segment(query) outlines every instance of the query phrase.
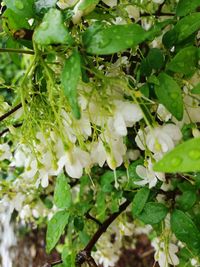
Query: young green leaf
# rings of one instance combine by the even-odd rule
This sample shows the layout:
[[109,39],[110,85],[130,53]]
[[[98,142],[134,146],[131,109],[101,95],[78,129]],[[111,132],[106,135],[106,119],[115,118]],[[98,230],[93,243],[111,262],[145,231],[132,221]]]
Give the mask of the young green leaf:
[[[186,75],[192,74],[195,71],[198,64],[198,57],[197,59],[198,50],[196,47],[192,46],[184,48],[183,49],[179,51],[177,55],[171,60],[167,66],[167,69],[172,71],[182,73]],[[189,61],[189,65],[188,63]]]
[[52,8],[45,15],[42,22],[35,31],[33,37],[36,43],[40,44],[41,45],[60,44],[64,44],[68,45],[72,44],[72,38],[70,35],[63,22],[62,14],[59,10]]
[[200,94],[200,83],[198,83],[191,91],[191,93],[196,94]]
[[158,79],[160,83],[160,85],[155,85],[155,92],[161,104],[163,104],[172,114],[177,120],[181,120],[183,116],[183,101],[181,93],[181,90],[179,86],[173,78],[165,73],[161,73],[158,77]]
[[194,11],[195,11],[196,8],[200,6],[200,4],[199,0],[180,0],[178,3],[176,10],[176,15],[179,16],[184,16]]
[[148,52],[147,60],[152,69],[159,69],[163,67],[164,63],[164,56],[161,50],[157,48],[152,48],[151,50],[150,48],[149,54]]
[[[87,53],[92,54],[103,55],[110,54],[126,50],[128,48],[137,46],[137,45],[145,40],[147,36],[147,32],[140,26],[137,24],[129,24],[127,25],[113,25],[107,28],[102,27],[95,31],[94,32],[94,27],[89,27],[85,32],[83,36],[83,42],[86,49]],[[90,34],[92,30],[93,34]]]
[[161,203],[155,202],[150,202],[146,203],[143,210],[137,217],[146,224],[156,224],[163,220],[166,216],[168,211],[167,207]]
[[50,253],[53,248],[54,248],[63,232],[68,222],[69,218],[69,214],[67,211],[63,210],[64,211],[60,211],[55,214],[48,223],[47,227],[46,242],[46,249],[47,253]]
[[173,31],[175,31],[177,35],[177,43],[179,43],[188,37],[192,34],[196,32],[200,29],[200,13],[194,13],[192,14],[187,16],[178,21],[178,22],[173,29]]
[[148,187],[144,187],[140,189],[136,194],[133,200],[132,205],[132,211],[133,217],[135,214],[135,216],[139,215],[142,211],[144,207],[146,202],[147,202],[150,192],[149,188]]
[[80,56],[77,50],[74,50],[72,54],[65,62],[65,64],[61,74],[61,81],[64,91],[65,96],[67,97],[73,113],[75,117],[75,118],[80,119],[80,109],[78,104],[77,93],[77,88],[78,84],[81,74],[81,61]]
[[198,249],[199,251],[200,243],[200,233],[198,229],[194,223],[191,218],[182,211],[178,210],[174,210],[171,217],[171,226],[172,230],[176,236],[180,241],[185,242],[188,246],[189,248],[194,249]]
[[34,16],[34,0],[4,0],[5,5],[6,3],[7,8],[11,10],[17,14],[18,15],[22,16],[24,18],[30,18]]
[[187,172],[200,171],[200,138],[193,138],[179,145],[174,149],[168,153],[159,161],[154,165],[154,170],[160,172],[167,172],[171,173],[176,172]]
[[55,205],[59,208],[69,208],[71,204],[72,200],[71,196],[70,187],[67,182],[66,178],[64,174],[60,174],[56,179],[56,184],[54,194],[54,201]]
[[191,191],[187,190],[189,191],[184,191],[182,195],[178,197],[176,201],[180,209],[184,210],[188,210],[192,208],[192,207],[195,203],[197,198],[196,195],[197,194],[193,191]]
[[99,0],[85,0],[80,4],[79,9],[80,10],[84,10],[90,8],[92,5],[92,7],[98,4]]

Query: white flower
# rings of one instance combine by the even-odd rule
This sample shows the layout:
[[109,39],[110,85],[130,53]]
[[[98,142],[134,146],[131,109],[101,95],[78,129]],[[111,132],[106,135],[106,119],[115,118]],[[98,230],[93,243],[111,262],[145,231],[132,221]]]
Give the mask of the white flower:
[[170,243],[166,243],[162,241],[161,241],[157,238],[155,238],[152,242],[152,246],[154,247],[156,252],[155,253],[154,257],[156,261],[158,261],[160,267],[168,267],[169,265],[170,264],[174,266],[179,264],[179,260],[176,254],[178,251],[178,247],[174,244]]
[[167,120],[171,119],[172,115],[171,114],[164,106],[165,105],[159,104],[158,106],[157,113],[158,117],[163,121],[169,121]]
[[113,118],[109,120],[109,123],[113,123],[114,130],[115,130],[117,134],[123,136],[127,135],[127,127],[131,127],[137,122],[143,118],[143,115],[141,110],[136,104],[125,101],[115,100],[114,103],[116,107],[116,110]]
[[93,164],[94,163],[98,163],[101,168],[105,162],[106,160],[109,167],[114,170],[122,164],[123,160],[123,156],[124,156],[126,152],[126,148],[123,142],[123,138],[110,133],[108,131],[101,135],[100,136],[100,137],[105,139],[104,145],[100,138],[100,141],[93,144],[91,151],[91,156]]
[[88,153],[82,150],[78,147],[75,147],[69,151],[66,151],[63,156],[59,159],[58,164],[59,168],[57,169],[61,169],[64,167],[69,176],[73,178],[79,178],[82,176],[83,172],[83,168],[91,166],[90,165],[90,158]]
[[140,149],[145,150],[145,144],[150,151],[156,154],[161,155],[171,150],[172,150],[182,137],[182,134],[178,126],[177,126],[173,124],[167,124],[165,125],[156,127],[152,129],[151,130],[148,126],[143,130],[145,131],[139,130],[137,135],[135,139],[136,143]]
[[0,161],[7,159],[10,160],[12,156],[12,154],[10,150],[10,146],[6,143],[2,144],[0,144]]
[[78,0],[60,0],[57,2],[57,6],[61,9],[65,9],[73,6],[77,3]]
[[132,5],[128,5],[125,9],[127,11],[129,18],[134,18],[136,22],[138,20],[140,16],[140,12],[138,7]]
[[135,184],[143,186],[144,185],[149,184],[149,188],[151,188],[155,186],[157,182],[157,180],[164,181],[165,181],[165,177],[164,173],[156,172],[153,171],[153,166],[151,161],[149,158],[148,163],[148,168],[143,167],[145,166],[139,165],[136,168],[136,172],[142,179],[143,180],[134,182]]

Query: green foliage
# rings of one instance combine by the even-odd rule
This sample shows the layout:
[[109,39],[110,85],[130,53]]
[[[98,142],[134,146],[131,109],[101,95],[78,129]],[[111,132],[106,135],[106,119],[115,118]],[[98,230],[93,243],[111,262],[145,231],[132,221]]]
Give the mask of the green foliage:
[[155,92],[158,98],[158,99],[172,114],[175,117],[179,120],[181,120],[183,116],[183,101],[181,93],[181,89],[177,83],[172,77],[165,73],[161,73],[160,75],[159,73],[158,79],[160,84],[155,86]]
[[196,195],[194,190],[191,191],[187,190],[189,191],[184,191],[182,195],[178,197],[176,202],[177,202],[180,209],[183,210],[190,210],[195,203],[197,199]]
[[57,175],[55,188],[54,195],[54,202],[57,207],[62,209],[66,208],[67,209],[71,206],[72,200],[70,189],[70,187],[64,174],[60,174],[58,177]]
[[180,0],[178,3],[176,10],[176,15],[179,16],[184,16],[194,11],[195,11],[196,8],[199,7],[199,0],[191,0],[193,1],[187,0]]
[[145,31],[142,27],[137,24],[131,24],[127,25],[113,25],[107,28],[103,28],[103,26],[98,26],[96,30],[92,27],[89,27],[85,32],[83,36],[83,43],[88,53],[91,54],[103,55],[110,54],[126,50],[128,48],[135,47],[146,39],[147,35]]
[[50,253],[51,251],[55,246],[59,240],[59,239],[63,233],[65,228],[68,223],[69,217],[69,212],[68,212],[65,210],[61,211],[58,211],[51,219],[48,223],[47,227],[46,242],[46,249],[47,253]]
[[80,56],[77,50],[74,50],[72,54],[65,62],[64,68],[63,68],[61,76],[61,82],[64,89],[64,93],[67,98],[72,109],[73,115],[74,113],[75,118],[80,119],[80,111],[77,98],[77,86],[80,78],[81,72],[81,63]]
[[68,31],[64,25],[62,15],[60,11],[52,8],[45,15],[42,22],[35,31],[34,34],[34,41],[40,45],[61,44],[66,44],[70,45],[72,43],[72,39]]
[[187,245],[190,249],[194,249],[195,251],[199,250],[200,242],[200,233],[198,229],[194,223],[191,218],[182,211],[178,210],[174,210],[173,214],[172,212],[171,223],[172,231],[173,231],[178,239],[187,244]]
[[20,16],[23,16],[23,20],[25,18],[30,18],[34,17],[35,13],[34,12],[34,0],[28,0],[30,1],[22,0],[5,0],[4,2],[8,8],[14,12],[16,14]]
[[173,71],[173,72],[182,73],[186,75],[189,75],[194,73],[197,67],[198,63],[198,50],[196,47],[192,46],[184,48],[178,52],[175,56],[169,63],[167,66],[167,69]]
[[191,93],[196,94],[200,94],[200,83],[198,83],[191,91]]
[[164,205],[161,203],[151,202],[147,202],[144,207],[142,212],[138,215],[138,219],[142,221],[146,224],[151,224],[153,225],[158,223],[162,221],[166,216],[168,212],[168,210],[165,205]]
[[143,210],[148,199],[150,192],[149,188],[145,187],[144,187],[140,189],[136,194],[133,200],[132,205],[132,213],[134,217],[134,215],[136,216],[140,214]]
[[196,138],[189,140],[179,145],[174,149],[170,152],[165,155],[161,160],[154,165],[154,169],[155,171],[176,172],[186,172],[199,171],[200,169],[200,149],[199,151],[200,143],[200,138]]

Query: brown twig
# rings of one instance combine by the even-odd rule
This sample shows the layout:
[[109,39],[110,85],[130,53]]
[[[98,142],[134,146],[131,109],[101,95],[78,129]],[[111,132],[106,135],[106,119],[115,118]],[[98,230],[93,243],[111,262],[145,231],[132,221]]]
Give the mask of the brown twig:
[[0,119],[0,121],[2,121],[11,115],[15,112],[22,107],[22,103],[20,103],[17,105],[9,111],[1,116]]
[[98,220],[92,216],[90,215],[89,210],[85,215],[86,218],[92,220],[93,221],[100,226],[102,226],[102,223]]
[[[112,214],[100,225],[98,229],[94,234],[84,249],[78,253],[77,252],[76,259],[76,265],[77,267],[81,267],[83,263],[87,263],[90,267],[98,267],[98,266],[95,261],[91,255],[91,252],[93,248],[99,239],[102,235],[116,218],[124,211],[125,211],[131,202],[130,200],[126,200],[121,206],[120,204],[119,210],[116,212]],[[50,264],[45,266],[45,265],[42,267],[51,267],[55,265],[56,264],[52,263]],[[62,260],[60,260],[55,263],[57,264],[62,263]]]

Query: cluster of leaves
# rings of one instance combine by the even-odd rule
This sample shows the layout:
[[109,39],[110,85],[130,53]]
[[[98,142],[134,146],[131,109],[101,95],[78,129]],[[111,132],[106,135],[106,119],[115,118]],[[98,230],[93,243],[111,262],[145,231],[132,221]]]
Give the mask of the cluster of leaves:
[[[145,120],[141,123],[154,124],[159,123],[151,112],[149,106],[140,96],[163,105],[180,122],[183,118],[184,114],[183,87],[199,68],[200,52],[198,34],[200,27],[199,1],[180,0],[178,5],[164,3],[162,7],[166,9],[166,14],[172,14],[165,19],[162,12],[153,5],[150,12],[137,1],[128,1],[141,9],[141,19],[137,23],[130,20],[127,14],[123,16],[130,22],[123,25],[115,25],[114,20],[127,5],[122,2],[117,7],[112,9],[105,6],[101,1],[85,0],[79,7],[79,11],[83,13],[83,17],[77,25],[72,23],[75,10],[71,8],[62,10],[57,7],[55,0],[5,0],[6,9],[2,16],[2,22],[4,42],[4,49],[10,49],[10,56],[14,52],[22,52],[34,54],[25,76],[15,82],[16,86],[14,103],[22,102],[24,109],[29,103],[33,119],[31,131],[36,127],[35,118],[44,126],[52,127],[52,121],[57,121],[54,111],[60,105],[55,102],[63,101],[65,95],[64,102],[76,119],[80,119],[81,113],[78,101],[78,84],[80,79],[85,83],[90,83],[91,78],[95,79],[97,84],[103,84],[107,66],[124,55],[129,55],[131,66],[123,72],[123,76],[127,81],[133,93],[138,96],[138,102],[144,114]],[[76,201],[72,200],[73,185],[68,177],[63,174],[56,178],[53,202],[58,210],[48,223],[47,234],[47,251],[50,252],[57,244],[61,236],[65,232],[68,240],[64,246],[62,254],[63,266],[74,266],[76,253],[87,244],[95,229],[100,224],[108,217],[119,210],[119,203],[124,198],[128,199],[132,204],[131,218],[152,225],[158,236],[162,234],[162,226],[167,213],[171,214],[171,229],[177,239],[183,242],[186,246],[179,252],[181,260],[180,267],[189,264],[189,259],[200,255],[200,201],[199,197],[200,183],[200,139],[196,138],[187,141],[178,146],[154,166],[155,171],[173,173],[170,177],[174,190],[165,192],[161,190],[161,183],[157,184],[155,188],[151,189],[134,185],[134,181],[139,180],[135,170],[137,165],[141,164],[141,158],[128,166],[130,179],[125,183],[121,183],[119,188],[115,187],[115,176],[106,166],[102,169],[93,167],[92,172],[96,190],[93,190],[89,176],[83,176],[77,183],[81,186]],[[152,25],[149,30],[145,30],[141,25],[143,15],[152,19]],[[119,180],[127,175],[126,166],[121,166],[115,174]],[[159,203],[155,198],[161,193],[167,198],[168,204]],[[17,55],[11,57],[15,66],[21,67],[19,61],[22,57]],[[193,94],[200,95],[200,83],[191,89]],[[155,40],[162,43],[159,47],[153,47],[149,44]],[[131,137],[127,136],[127,145],[135,148]],[[101,63],[106,68],[100,71],[98,67]],[[50,103],[49,107],[46,98],[49,94]],[[4,86],[5,91],[9,82],[5,81]],[[60,93],[57,89],[61,85],[63,91]],[[96,222],[87,218],[95,216]],[[11,75],[3,73],[9,80]],[[27,129],[25,123],[22,133]],[[47,190],[44,194],[53,194]],[[28,84],[29,90],[24,90]],[[42,110],[37,110],[39,104]],[[184,181],[184,176],[190,181]],[[49,88],[56,88],[52,92]],[[183,177],[178,173],[183,172]]]

